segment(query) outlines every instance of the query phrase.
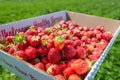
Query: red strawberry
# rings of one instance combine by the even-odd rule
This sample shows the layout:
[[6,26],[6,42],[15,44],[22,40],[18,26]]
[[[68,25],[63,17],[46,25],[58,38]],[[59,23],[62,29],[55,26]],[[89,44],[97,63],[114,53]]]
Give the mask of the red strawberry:
[[81,59],[79,59],[75,60],[71,65],[71,68],[78,74],[84,74],[88,72],[89,68],[89,64],[85,61]]
[[38,46],[41,42],[40,37],[38,36],[32,36],[30,41],[30,45],[34,47]]
[[45,46],[41,45],[37,48],[37,55],[39,55],[41,57],[46,56],[48,52],[48,50]]
[[58,65],[62,71],[67,67],[67,64],[63,62],[59,62]]
[[80,78],[81,77],[76,74],[71,74],[68,79],[69,80],[83,80]]
[[75,46],[80,46],[81,44],[81,40],[75,40],[74,42]]
[[74,47],[70,45],[66,45],[63,49],[63,54],[65,58],[71,58],[75,56],[76,55],[76,51]]
[[68,78],[70,75],[75,73],[71,67],[67,67],[63,72],[64,76],[68,79]]
[[46,70],[53,64],[49,62],[49,63],[46,64],[45,67]]
[[33,66],[34,65],[40,62],[40,59],[38,58],[34,58],[36,59],[30,60],[30,62]]
[[64,42],[65,38],[62,36],[56,36],[54,40],[54,46],[57,48],[55,49],[62,50],[64,46]]
[[110,32],[104,32],[102,36],[104,40],[105,39],[106,41],[110,41],[112,37],[112,33]]
[[6,40],[8,43],[13,43],[13,40],[14,36],[8,36],[7,35]]
[[45,64],[49,63],[49,61],[47,57],[46,56],[41,58],[41,62]]
[[70,58],[72,59],[68,59],[67,62],[67,67],[71,67],[71,64],[77,59],[75,58]]
[[14,54],[14,56],[20,59],[27,61],[27,57],[24,51],[23,50],[19,50],[20,51],[16,51]]
[[14,42],[20,50],[24,50],[27,46],[26,40],[26,36],[21,33],[17,33],[13,39]]
[[67,39],[69,40],[66,40],[64,41],[65,45],[70,45],[75,46],[75,44],[73,40]]
[[29,27],[29,28],[25,33],[25,35],[37,35],[38,34],[37,30],[35,26],[33,26]]
[[48,53],[48,59],[51,63],[55,63],[59,62],[62,58],[62,54],[55,48],[51,48]]
[[36,53],[37,51],[35,50],[37,49],[31,46],[29,46],[25,49],[25,53],[29,60],[35,59],[36,57]]
[[97,59],[96,55],[92,54],[87,56],[89,60],[90,58],[91,62],[92,60],[94,64],[96,62],[98,58]]
[[48,41],[47,46],[48,49],[53,48],[54,48],[54,39],[53,41],[52,39]]
[[76,57],[79,58],[86,58],[86,49],[80,46],[77,46],[76,53]]
[[62,74],[58,74],[53,77],[57,78],[59,80],[65,80],[64,76]]
[[15,46],[11,47],[8,51],[8,53],[12,54],[13,55],[17,50],[18,52],[18,48]]
[[41,62],[38,63],[34,65],[37,69],[44,70],[45,72],[45,68],[43,63]]
[[57,64],[53,64],[47,69],[47,73],[53,75],[61,74],[61,72],[60,68]]

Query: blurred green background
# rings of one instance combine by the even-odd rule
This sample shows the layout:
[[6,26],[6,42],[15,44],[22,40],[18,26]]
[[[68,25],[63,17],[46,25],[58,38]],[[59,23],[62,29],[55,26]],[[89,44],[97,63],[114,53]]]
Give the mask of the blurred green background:
[[[11,22],[37,16],[54,12],[62,10],[66,10],[78,12],[92,15],[99,16],[107,18],[110,18],[120,20],[120,0],[60,0],[62,1],[54,0],[0,0],[0,25],[3,24]],[[120,53],[119,49],[120,47],[120,34],[117,39],[113,45],[109,53],[103,63],[95,77],[94,80],[120,80],[120,55],[119,57]],[[22,80],[22,79],[18,77],[18,76],[6,69],[1,66],[0,67],[0,80]]]

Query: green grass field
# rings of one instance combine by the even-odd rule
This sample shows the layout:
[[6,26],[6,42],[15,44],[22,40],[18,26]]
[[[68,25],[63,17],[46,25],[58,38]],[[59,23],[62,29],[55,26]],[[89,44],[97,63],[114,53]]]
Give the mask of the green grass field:
[[[11,22],[37,16],[54,12],[62,10],[66,10],[78,12],[87,14],[99,16],[109,18],[116,19],[120,20],[120,0],[60,0],[62,1],[54,0],[0,0],[0,25],[3,24]],[[119,69],[120,63],[120,55],[119,57],[120,51],[119,52],[120,44],[120,34],[117,39],[111,49],[109,53],[103,63],[95,77],[94,80],[120,80],[120,67]],[[4,68],[0,66],[0,80],[23,80],[11,72]]]

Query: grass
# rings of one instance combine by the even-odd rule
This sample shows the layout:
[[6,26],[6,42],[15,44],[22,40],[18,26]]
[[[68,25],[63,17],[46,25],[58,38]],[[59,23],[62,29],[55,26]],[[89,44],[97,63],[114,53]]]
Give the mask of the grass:
[[[62,0],[58,2],[58,0],[0,0],[0,25],[3,24],[11,22],[37,16],[44,14],[48,14],[49,13],[58,11],[62,10],[66,10],[78,12],[87,14],[99,16],[109,18],[116,19],[120,20],[120,9],[119,11],[120,5],[119,0],[84,0]],[[120,64],[119,62],[120,60],[119,51],[120,45],[119,47],[120,41],[120,34],[117,39],[111,49],[109,53],[103,63],[94,79],[95,80],[119,80],[120,78],[120,72],[119,68]],[[23,80],[11,72],[4,68],[0,66],[0,80]]]

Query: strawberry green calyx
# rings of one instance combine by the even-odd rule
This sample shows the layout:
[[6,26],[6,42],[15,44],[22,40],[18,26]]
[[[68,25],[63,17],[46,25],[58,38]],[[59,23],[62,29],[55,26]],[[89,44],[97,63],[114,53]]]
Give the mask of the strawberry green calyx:
[[17,33],[13,39],[13,41],[17,44],[21,43],[25,43],[26,42],[26,38],[23,34]]
[[36,27],[34,26],[29,27],[30,30],[36,31]]
[[56,29],[60,29],[61,28],[58,22],[56,22],[55,25],[54,25]]
[[43,46],[46,46],[48,44],[48,40],[43,40],[42,43]]
[[46,31],[49,33],[53,32],[52,31],[52,29],[50,28],[46,28]]
[[54,38],[55,42],[60,42],[60,43],[64,42],[65,38],[64,36],[55,36],[55,40]]
[[35,41],[39,41],[40,39],[40,37],[38,36],[32,36],[32,38],[31,39]]

